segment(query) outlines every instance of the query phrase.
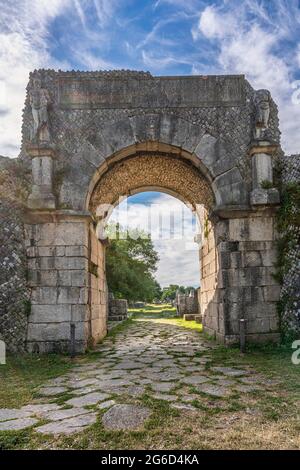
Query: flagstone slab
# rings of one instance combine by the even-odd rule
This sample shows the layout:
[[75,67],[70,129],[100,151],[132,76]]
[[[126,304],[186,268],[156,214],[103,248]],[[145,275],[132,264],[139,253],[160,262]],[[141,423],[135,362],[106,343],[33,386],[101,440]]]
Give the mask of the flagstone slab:
[[55,411],[61,409],[61,405],[60,407],[59,405],[52,403],[48,404],[31,404],[23,406],[23,407],[20,409],[30,413],[32,415],[41,415],[46,412],[51,411]]
[[32,416],[33,413],[28,410],[20,409],[12,409],[2,408],[4,409],[0,409],[0,422],[6,421],[8,420],[12,420],[20,418],[24,418]]
[[14,419],[7,421],[0,422],[0,431],[16,431],[28,428],[38,423],[38,420],[34,418],[28,417],[23,417],[25,418]]
[[69,390],[65,387],[59,386],[55,387],[44,387],[38,390],[39,395],[46,396],[55,396],[66,392]]
[[35,427],[35,431],[42,434],[50,434],[54,435],[63,434],[69,435],[74,433],[81,432],[86,429],[86,427],[91,425],[95,423],[97,419],[97,413],[89,413],[87,414],[78,416],[66,419],[59,421],[55,421],[36,428]]
[[204,383],[209,381],[210,379],[209,377],[201,375],[190,375],[192,376],[183,377],[185,378],[181,379],[181,382],[190,385],[196,385]]
[[243,393],[249,393],[257,391],[262,390],[262,387],[259,386],[254,384],[252,385],[240,385],[242,384],[235,386],[235,390],[236,390]]
[[238,369],[227,367],[213,367],[210,369],[216,372],[220,372],[225,375],[229,376],[236,377],[249,374],[249,372],[245,370]]
[[81,395],[85,395],[99,390],[100,388],[100,386],[98,385],[91,385],[93,386],[88,386],[81,388],[77,389],[73,389],[69,392],[73,395],[79,396]]
[[172,403],[170,406],[175,409],[187,411],[199,411],[199,409],[193,406],[193,405],[181,403]]
[[157,394],[153,395],[154,398],[160,400],[169,401],[167,402],[172,402],[178,400],[178,396],[173,394],[155,393]]
[[67,385],[71,388],[80,388],[91,385],[99,383],[99,382],[100,381],[95,378],[91,377],[83,380],[80,380],[76,382],[69,382]]
[[216,397],[222,398],[226,397],[230,394],[230,390],[222,386],[213,385],[207,384],[202,384],[197,386],[197,390],[202,393]]
[[107,393],[93,392],[95,393],[91,393],[70,399],[65,402],[66,404],[71,405],[75,407],[79,407],[91,405],[94,405],[109,398],[109,396]]
[[132,386],[124,387],[123,388],[123,393],[127,394],[131,396],[139,396],[143,395],[145,391],[145,387],[144,387],[140,385],[130,385]]
[[137,430],[141,428],[146,420],[151,414],[151,410],[145,407],[135,405],[123,404],[118,404],[109,409],[102,417],[102,422],[105,428],[109,430]]
[[156,392],[169,392],[175,388],[176,386],[177,385],[171,382],[159,382],[157,383],[152,383],[151,386],[152,390],[153,390]]
[[111,407],[116,404],[115,400],[109,400],[104,402],[103,402],[97,405],[97,407],[99,410],[103,410]]
[[45,412],[42,414],[43,418],[44,418],[50,421],[60,421],[69,418],[81,415],[84,415],[88,413],[88,409],[77,407],[73,407],[75,408],[64,409]]

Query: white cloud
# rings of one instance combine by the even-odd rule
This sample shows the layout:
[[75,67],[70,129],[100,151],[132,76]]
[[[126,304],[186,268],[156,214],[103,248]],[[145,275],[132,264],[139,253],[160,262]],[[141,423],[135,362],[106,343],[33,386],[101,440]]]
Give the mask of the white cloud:
[[[230,15],[220,15],[215,7],[211,6],[207,6],[204,10],[200,16],[198,28],[207,38],[222,38],[226,36],[231,30],[237,26],[235,17]],[[198,37],[196,29],[194,30],[193,37],[196,38]]]
[[195,219],[190,209],[180,201],[173,197],[162,193],[160,197],[153,200],[153,205],[137,204],[130,203],[130,199],[122,202],[113,212],[110,221],[119,222],[122,226],[131,229],[139,228],[150,234],[155,247],[159,254],[160,259],[156,276],[159,283],[163,286],[171,284],[191,285],[198,286],[200,282],[199,259],[199,250],[198,246],[194,241],[195,234],[199,232],[199,228],[196,226]]
[[[279,108],[280,126],[282,133],[282,146],[288,152],[300,152],[300,135],[296,128],[300,120],[300,106],[292,103],[293,90],[292,85],[297,60],[290,62],[288,54],[279,54],[281,40],[290,38],[292,22],[297,20],[297,13],[293,14],[293,5],[290,10],[284,9],[281,1],[275,2],[278,8],[277,25],[260,3],[253,0],[239,3],[224,3],[226,9],[209,6],[203,9],[200,15],[198,27],[192,29],[193,39],[197,40],[204,37],[215,42],[218,47],[218,60],[217,73],[231,73],[244,74],[254,88],[269,88]],[[250,12],[256,15],[255,19],[249,17]]]
[[[100,56],[90,52],[89,47],[93,44],[99,47],[107,38],[99,31],[91,31],[88,27],[88,18],[85,10],[92,5],[86,0],[0,0],[1,13],[0,22],[0,111],[0,154],[14,157],[18,156],[21,139],[22,109],[24,105],[26,88],[30,71],[39,68],[69,69],[73,67],[66,61],[57,61],[51,55],[49,47],[52,41],[49,35],[49,25],[56,17],[68,13],[69,23],[80,20],[82,27],[82,34],[79,42],[68,36],[68,28],[64,39],[68,42],[67,46],[74,52],[71,58],[77,60],[84,68],[95,69],[103,68],[108,69],[113,67],[113,63],[103,60]],[[94,0],[95,11],[101,24],[107,22],[113,13],[113,9],[117,4],[117,0]]]
[[142,49],[142,59],[144,64],[148,67],[155,69],[162,69],[174,64],[180,64],[192,66],[193,64],[193,58],[190,58],[188,55],[175,57],[172,55],[156,56],[152,53],[149,53]]
[[69,0],[33,0],[29,1],[19,0],[1,1],[0,38],[0,83],[5,95],[0,104],[0,154],[11,156],[17,156],[21,139],[22,108],[25,100],[25,90],[28,80],[29,72],[36,68],[54,66],[52,67],[62,66],[51,59],[47,47],[47,23],[63,11],[69,4]]

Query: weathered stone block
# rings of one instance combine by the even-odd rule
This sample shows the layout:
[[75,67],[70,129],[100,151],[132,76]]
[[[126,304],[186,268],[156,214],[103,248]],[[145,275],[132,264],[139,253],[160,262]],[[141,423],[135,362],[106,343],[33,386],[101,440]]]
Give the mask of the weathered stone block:
[[32,289],[31,302],[33,304],[41,304],[41,305],[45,304],[47,305],[52,304],[56,304],[57,302],[58,292],[57,287],[35,287]]
[[88,249],[86,246],[82,246],[66,246],[65,249],[65,256],[76,257],[84,257],[88,258]]
[[28,328],[28,342],[35,341],[39,342],[42,341],[51,341],[70,340],[70,322],[61,322],[59,323],[48,323],[50,324],[42,323],[29,323]]
[[57,303],[60,304],[86,304],[88,299],[88,292],[87,288],[73,287],[60,287],[58,288],[57,289]]
[[90,317],[90,307],[87,305],[72,305],[71,308],[71,318],[72,322],[82,322],[89,321]]
[[30,269],[28,272],[28,284],[31,286],[44,286],[42,287],[56,286],[57,284],[57,271],[53,270],[34,270]]
[[31,312],[29,318],[29,323],[52,323],[71,322],[71,306],[67,305],[32,305]]

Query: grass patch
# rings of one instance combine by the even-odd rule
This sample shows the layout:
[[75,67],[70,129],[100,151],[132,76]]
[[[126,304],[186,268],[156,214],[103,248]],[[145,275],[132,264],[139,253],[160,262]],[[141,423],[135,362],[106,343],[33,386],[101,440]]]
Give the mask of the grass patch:
[[48,380],[59,376],[67,372],[74,364],[68,356],[54,355],[45,355],[37,356],[33,355],[15,356],[8,355],[6,365],[0,365],[0,408],[18,408],[30,402],[33,398],[35,394],[35,388],[41,385]]

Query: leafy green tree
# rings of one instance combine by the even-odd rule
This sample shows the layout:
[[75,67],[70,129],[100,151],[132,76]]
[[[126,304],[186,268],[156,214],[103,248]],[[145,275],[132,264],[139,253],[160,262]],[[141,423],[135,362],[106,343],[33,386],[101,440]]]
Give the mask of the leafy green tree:
[[106,269],[108,286],[109,290],[113,292],[116,298],[125,298],[129,301],[136,301],[138,300],[150,302],[160,294],[160,286],[154,278],[154,274],[157,268],[157,264],[159,259],[151,238],[146,234],[138,229],[131,231],[130,236],[127,236],[127,231],[117,226],[109,226],[107,232],[109,238],[110,233],[116,233],[117,237],[111,238],[106,254]]

